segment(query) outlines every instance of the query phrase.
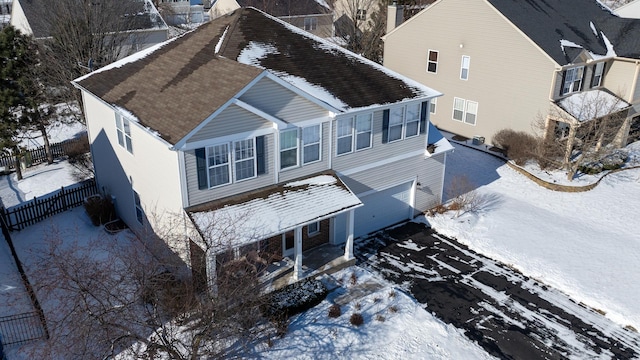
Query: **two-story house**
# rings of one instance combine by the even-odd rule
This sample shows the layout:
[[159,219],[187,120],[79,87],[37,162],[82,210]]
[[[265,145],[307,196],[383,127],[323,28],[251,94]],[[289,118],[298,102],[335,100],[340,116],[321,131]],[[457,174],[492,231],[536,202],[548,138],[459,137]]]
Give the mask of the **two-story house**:
[[501,0],[439,0],[388,33],[384,38],[384,65],[422,83],[431,85],[446,95],[433,101],[431,120],[439,128],[470,138],[477,136],[490,141],[495,133],[506,128],[533,133],[533,125],[542,117],[544,122],[548,114],[563,113],[563,117],[547,118],[547,124],[571,127],[579,126],[582,116],[574,105],[599,99],[611,106],[613,112],[623,111],[626,119],[618,137],[619,145],[625,145],[625,136],[634,117],[637,124],[640,101],[640,20],[619,18],[597,0],[541,0],[523,1]]
[[195,259],[205,258],[209,277],[215,276],[216,256],[232,247],[237,257],[250,248],[260,252],[267,249],[295,259],[294,277],[302,277],[302,251],[321,244],[345,244],[344,259],[353,260],[353,239],[415,216],[441,202],[446,152],[450,147],[429,122],[429,102],[442,94],[253,8],[244,8],[218,18],[182,36],[74,80],[82,95],[97,182],[106,194],[113,196],[118,215],[138,234],[153,231],[162,236],[186,263],[197,267]]
[[308,32],[324,38],[328,38],[334,36],[334,14],[333,10],[328,3],[324,1],[308,0],[216,0],[209,10],[209,17],[215,18],[226,14],[242,7],[253,7],[267,13]]

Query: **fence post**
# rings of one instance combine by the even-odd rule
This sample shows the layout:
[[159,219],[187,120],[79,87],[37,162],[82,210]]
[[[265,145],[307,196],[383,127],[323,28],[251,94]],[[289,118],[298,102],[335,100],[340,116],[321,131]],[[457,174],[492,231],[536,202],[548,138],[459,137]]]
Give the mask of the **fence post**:
[[62,198],[62,206],[64,211],[67,211],[68,209],[67,204],[67,200],[65,195],[65,189],[63,185],[61,188],[60,195]]

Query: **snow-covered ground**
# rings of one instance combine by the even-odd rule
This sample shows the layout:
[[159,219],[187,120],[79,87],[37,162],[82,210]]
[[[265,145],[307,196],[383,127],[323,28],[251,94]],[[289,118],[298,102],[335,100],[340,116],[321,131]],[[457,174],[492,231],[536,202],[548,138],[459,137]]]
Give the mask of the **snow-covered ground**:
[[[428,223],[440,233],[454,237],[460,242],[487,256],[513,266],[525,274],[562,291],[575,300],[606,313],[607,317],[623,326],[629,325],[640,330],[640,307],[636,306],[640,295],[640,235],[637,228],[637,215],[640,211],[640,169],[628,170],[607,176],[594,190],[581,193],[568,193],[551,191],[538,186],[507,166],[502,161],[477,151],[458,145],[454,153],[449,155],[447,160],[447,183],[458,174],[464,174],[479,187],[475,190],[485,201],[478,213],[468,213],[454,219],[449,213],[427,218]],[[640,152],[640,144],[633,144],[629,147],[634,157]]]

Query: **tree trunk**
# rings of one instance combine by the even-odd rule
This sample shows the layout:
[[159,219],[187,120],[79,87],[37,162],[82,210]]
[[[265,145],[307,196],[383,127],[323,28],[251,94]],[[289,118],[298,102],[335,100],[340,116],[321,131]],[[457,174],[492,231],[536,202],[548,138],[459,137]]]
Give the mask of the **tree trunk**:
[[47,158],[47,162],[48,164],[52,164],[54,159],[51,149],[49,140],[45,125],[42,123],[38,123],[38,128],[41,133],[44,143],[45,151]]

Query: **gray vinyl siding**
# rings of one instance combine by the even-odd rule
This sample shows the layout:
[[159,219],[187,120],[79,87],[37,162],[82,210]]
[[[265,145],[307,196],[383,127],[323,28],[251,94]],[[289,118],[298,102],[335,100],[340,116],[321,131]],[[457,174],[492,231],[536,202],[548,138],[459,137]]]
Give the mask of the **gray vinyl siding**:
[[287,122],[294,123],[301,121],[328,116],[328,111],[324,109],[312,102],[296,94],[292,91],[273,81],[267,78],[263,78],[240,97],[241,100],[269,114]]
[[423,156],[416,156],[346,176],[342,175],[340,177],[351,190],[357,195],[373,190],[382,190],[417,179],[420,184],[416,191],[415,204],[416,212],[424,211],[438,204],[441,200],[441,194],[444,166],[444,154],[438,154],[433,157],[427,158]]
[[[331,139],[330,138],[329,123],[327,122],[322,124],[322,132],[321,147],[322,145],[321,161],[316,162],[294,168],[282,170],[279,175],[279,182],[285,182],[294,179],[314,174],[329,169],[329,147]],[[302,148],[300,148],[300,153],[301,155]],[[301,158],[300,163],[301,165]]]
[[376,111],[373,115],[373,134],[372,147],[347,154],[336,156],[336,140],[337,118],[334,122],[332,138],[333,143],[332,148],[334,158],[332,168],[338,172],[343,172],[363,165],[377,162],[388,158],[405,154],[408,152],[425,149],[426,143],[426,135],[424,134],[410,138],[384,144],[382,143],[383,111]]
[[197,170],[196,159],[194,149],[184,153],[185,159],[186,178],[188,198],[188,206],[198,205],[206,202],[249,191],[274,184],[274,161],[273,157],[274,151],[274,139],[273,135],[265,135],[266,173],[255,178],[234,183],[210,189],[202,190],[198,190]]
[[267,129],[272,127],[272,123],[246,110],[235,105],[230,105],[211,121],[190,138],[189,142],[211,139],[251,131],[258,129]]

